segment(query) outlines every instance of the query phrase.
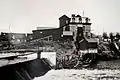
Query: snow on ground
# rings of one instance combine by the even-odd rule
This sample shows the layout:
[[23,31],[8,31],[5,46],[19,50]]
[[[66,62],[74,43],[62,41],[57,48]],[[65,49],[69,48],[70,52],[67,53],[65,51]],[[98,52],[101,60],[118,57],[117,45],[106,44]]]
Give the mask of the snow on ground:
[[70,70],[66,69],[62,69],[60,70],[52,70],[48,72],[48,73],[43,76],[39,77],[37,77],[33,80],[120,80],[120,70],[96,70],[98,69],[93,70],[89,70],[85,69],[80,70],[68,69]]
[[[37,59],[37,53],[35,53],[31,54],[22,56],[17,56],[19,57],[12,60],[4,59],[0,59],[0,67],[12,64],[21,63],[19,62],[24,62],[32,60]],[[8,53],[7,58],[9,55]],[[27,54],[29,53],[24,53]],[[15,54],[15,53],[14,52],[14,54]],[[13,55],[13,54],[12,53],[12,55]],[[11,56],[11,55],[10,54],[10,56]],[[4,56],[3,55],[3,57],[4,57]]]
[[47,58],[52,64],[54,67],[56,64],[56,52],[41,52],[41,58]]

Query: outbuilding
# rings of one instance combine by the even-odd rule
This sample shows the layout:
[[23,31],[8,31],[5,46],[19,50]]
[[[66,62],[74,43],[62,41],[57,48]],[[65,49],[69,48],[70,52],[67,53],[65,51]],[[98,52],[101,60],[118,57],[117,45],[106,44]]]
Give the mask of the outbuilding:
[[97,53],[98,43],[97,39],[93,38],[89,38],[87,39],[86,37],[84,40],[83,38],[80,42],[79,40],[79,48],[82,53]]

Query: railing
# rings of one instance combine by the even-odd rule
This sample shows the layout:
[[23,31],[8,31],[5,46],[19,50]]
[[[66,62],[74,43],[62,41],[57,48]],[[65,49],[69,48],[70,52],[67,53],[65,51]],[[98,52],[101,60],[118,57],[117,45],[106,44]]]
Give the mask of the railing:
[[70,22],[73,23],[91,23],[90,19],[86,17],[82,17],[80,21],[78,17],[76,17],[73,19],[71,18]]

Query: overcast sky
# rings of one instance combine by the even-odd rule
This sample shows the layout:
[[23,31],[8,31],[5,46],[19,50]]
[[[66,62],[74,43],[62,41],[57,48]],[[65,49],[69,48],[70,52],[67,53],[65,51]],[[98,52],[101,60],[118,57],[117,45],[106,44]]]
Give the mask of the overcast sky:
[[92,32],[101,33],[104,31],[107,32],[120,32],[120,11],[120,0],[0,0],[0,31],[5,31],[9,32],[9,25],[10,27],[10,31],[13,32],[19,32],[17,33],[26,32],[32,32],[33,29],[36,29],[37,26],[46,27],[59,27],[59,22],[58,18],[63,15],[65,14],[69,16],[71,16],[72,12],[74,14],[78,14],[82,15],[84,9],[84,16],[87,16],[91,18],[92,20],[92,30],[95,30]]

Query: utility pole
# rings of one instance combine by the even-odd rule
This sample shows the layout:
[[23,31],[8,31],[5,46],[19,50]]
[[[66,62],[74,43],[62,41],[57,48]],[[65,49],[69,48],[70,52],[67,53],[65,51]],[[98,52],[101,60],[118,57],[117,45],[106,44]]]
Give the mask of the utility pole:
[[11,24],[9,24],[9,28],[8,39],[8,46],[10,50],[10,45],[11,45],[10,41],[11,41],[12,36],[11,32],[12,33],[10,28],[11,26]]
[[84,9],[83,11],[83,18],[84,16]]
[[13,33],[11,31],[11,22],[9,25],[9,33]]
[[104,27],[103,29],[103,34],[104,32]]

